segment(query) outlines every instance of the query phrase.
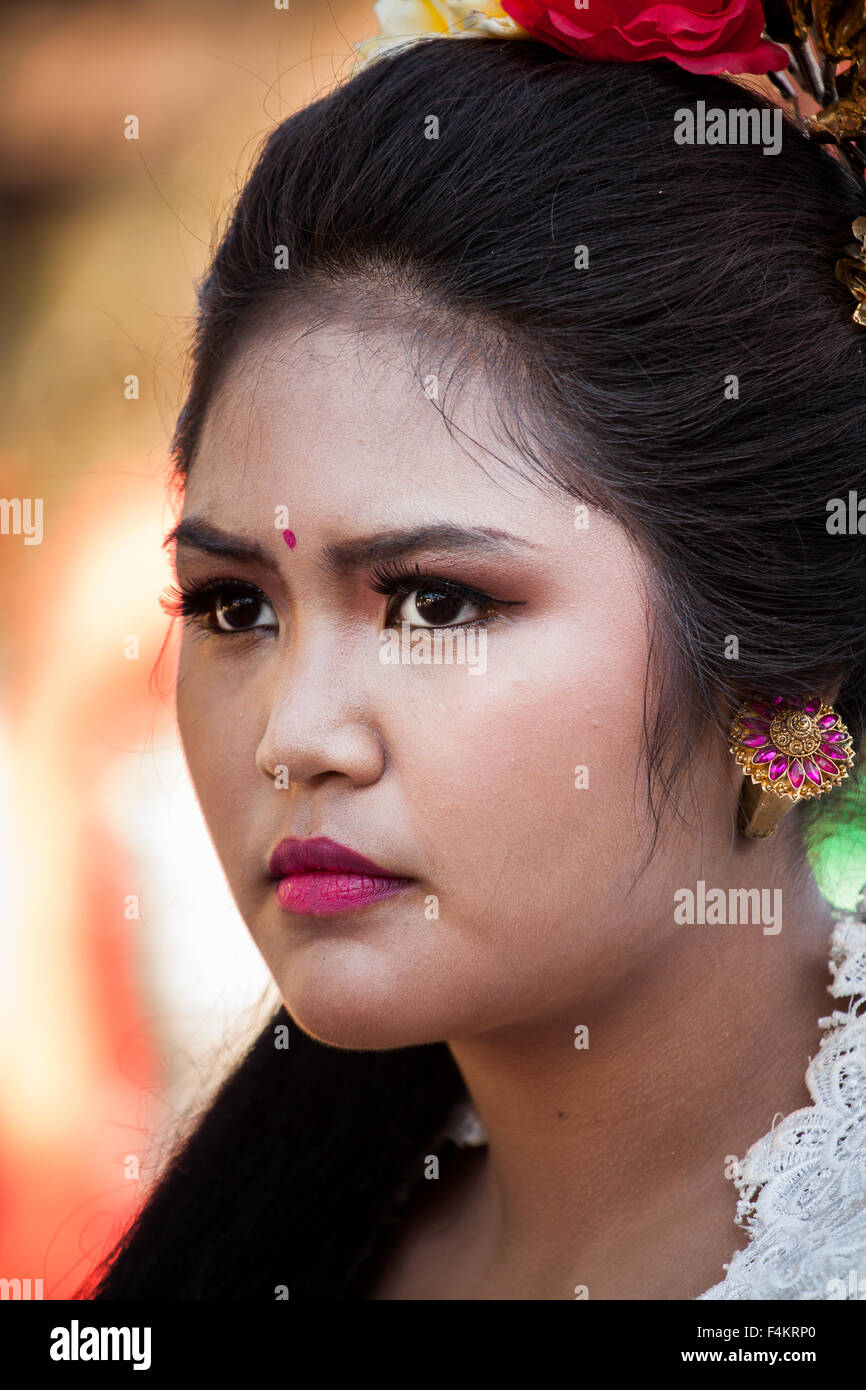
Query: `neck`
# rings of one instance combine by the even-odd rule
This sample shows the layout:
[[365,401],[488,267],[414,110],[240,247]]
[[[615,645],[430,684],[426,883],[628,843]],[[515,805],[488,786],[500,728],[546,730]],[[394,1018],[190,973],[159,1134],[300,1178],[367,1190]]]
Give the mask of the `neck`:
[[[760,920],[670,927],[672,908],[657,907],[658,921],[612,917],[611,933],[634,935],[636,968],[617,975],[616,989],[576,995],[567,1015],[544,1016],[449,1044],[488,1134],[489,1148],[479,1168],[473,1202],[477,1266],[472,1274],[492,1297],[693,1298],[723,1277],[723,1265],[746,1238],[733,1223],[737,1194],[730,1179],[732,1163],[771,1128],[775,1116],[810,1104],[803,1074],[820,1041],[819,1017],[828,1011],[827,949],[832,917],[812,878],[790,855],[790,837],[720,855],[718,871],[698,873],[709,890],[753,887],[782,893],[782,930],[766,934]],[[666,943],[647,961],[636,944],[649,939]]]

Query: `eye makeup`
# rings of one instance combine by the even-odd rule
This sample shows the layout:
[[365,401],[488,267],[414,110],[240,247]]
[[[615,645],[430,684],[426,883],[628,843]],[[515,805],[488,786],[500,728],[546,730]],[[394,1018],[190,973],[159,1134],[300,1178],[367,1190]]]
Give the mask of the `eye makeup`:
[[[389,606],[387,626],[394,621],[395,611],[412,594],[420,595],[415,601],[416,610],[428,621],[423,625],[434,627],[473,626],[486,625],[496,619],[498,607],[520,606],[523,601],[499,599],[474,587],[424,571],[417,562],[411,567],[396,561],[375,565],[370,572],[370,586],[374,591],[390,597],[395,601]],[[469,602],[482,610],[483,616],[470,622],[441,621],[435,623],[436,610],[457,604],[459,612]],[[421,601],[428,612],[422,612]]]
[[192,625],[218,635],[231,635],[278,628],[278,621],[267,624],[253,623],[249,626],[233,626],[232,622],[256,616],[256,611],[264,606],[274,611],[264,592],[252,583],[231,578],[212,577],[168,587],[159,598],[160,607],[171,618],[180,618]]
[[[523,601],[497,598],[473,586],[423,570],[417,563],[411,567],[396,561],[375,566],[370,570],[369,588],[391,599],[385,618],[385,626],[393,625],[402,604],[415,593],[416,626],[442,627],[487,625],[495,620],[501,608],[522,606]],[[191,625],[217,635],[231,636],[279,629],[273,607],[264,592],[252,583],[227,576],[214,576],[168,587],[159,600],[161,608],[170,618],[180,618]],[[456,621],[467,604],[481,611],[472,620]],[[274,615],[274,622],[255,621],[264,607]],[[400,621],[413,622],[411,618],[403,617]]]

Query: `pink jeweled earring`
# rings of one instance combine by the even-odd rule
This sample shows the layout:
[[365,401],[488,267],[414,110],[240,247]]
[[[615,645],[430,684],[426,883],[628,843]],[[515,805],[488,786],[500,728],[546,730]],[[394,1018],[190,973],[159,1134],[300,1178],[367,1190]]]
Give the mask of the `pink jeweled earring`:
[[825,794],[847,777],[854,760],[851,736],[835,710],[819,697],[752,696],[743,701],[732,721],[730,751],[744,770],[744,783],[740,804],[740,830],[749,838],[763,838],[771,834],[783,816],[798,802]]

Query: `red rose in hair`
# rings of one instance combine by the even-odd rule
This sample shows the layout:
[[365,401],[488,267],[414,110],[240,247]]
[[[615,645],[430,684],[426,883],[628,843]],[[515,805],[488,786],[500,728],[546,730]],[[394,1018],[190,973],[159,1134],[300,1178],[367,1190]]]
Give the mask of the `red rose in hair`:
[[670,2],[648,3],[644,0],[586,0],[586,8],[578,8],[573,0],[501,0],[502,9],[530,34],[556,48],[594,60],[633,61],[666,58],[692,73],[711,74],[722,72],[764,74],[786,68],[791,60],[786,49],[761,36],[765,21],[760,0],[691,0],[686,5]]

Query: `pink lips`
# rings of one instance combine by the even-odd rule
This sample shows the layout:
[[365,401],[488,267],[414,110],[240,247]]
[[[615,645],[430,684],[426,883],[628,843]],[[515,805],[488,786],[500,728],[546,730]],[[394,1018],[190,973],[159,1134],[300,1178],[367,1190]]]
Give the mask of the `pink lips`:
[[276,889],[276,902],[285,911],[301,915],[324,916],[343,912],[382,899],[401,891],[415,880],[392,875],[369,859],[325,837],[310,839],[283,839],[272,854],[268,866],[271,876],[280,880]]

